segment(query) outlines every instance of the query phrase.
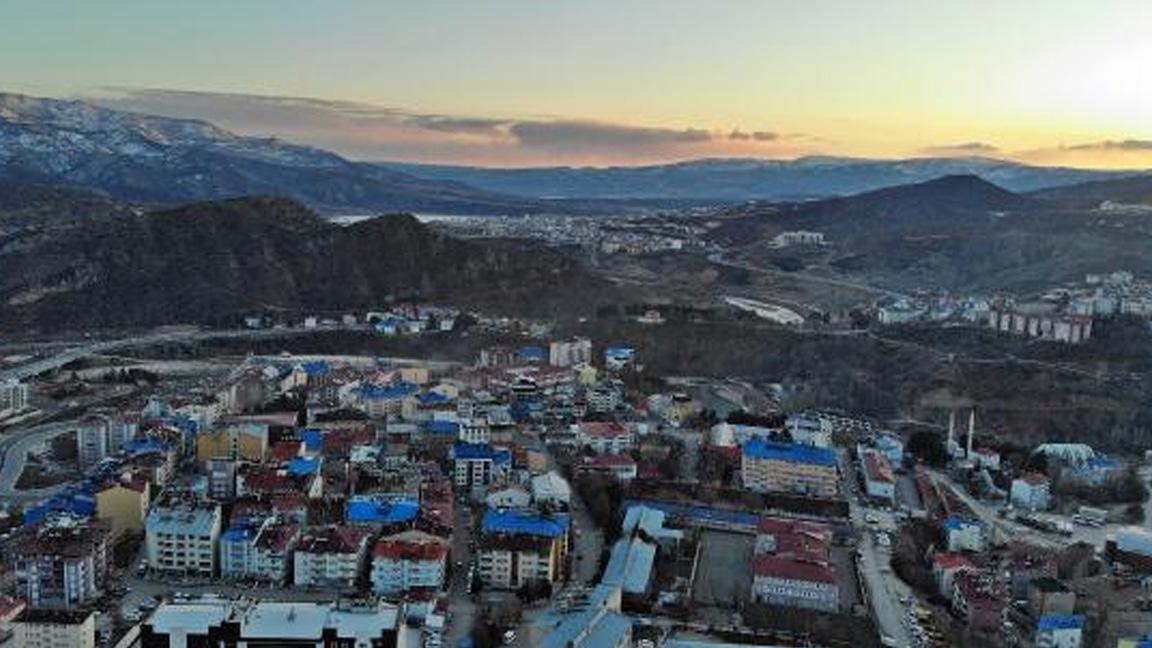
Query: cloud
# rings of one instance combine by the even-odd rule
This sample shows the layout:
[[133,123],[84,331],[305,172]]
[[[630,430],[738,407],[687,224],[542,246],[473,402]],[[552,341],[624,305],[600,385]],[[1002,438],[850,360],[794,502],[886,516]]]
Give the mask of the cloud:
[[985,155],[999,152],[1001,150],[996,146],[984,142],[976,141],[972,141],[955,144],[923,147],[919,152],[930,155]]
[[240,134],[274,137],[328,149],[352,158],[507,165],[568,164],[631,164],[725,155],[796,155],[812,152],[801,143],[785,143],[786,138],[772,131],[733,129],[730,133],[691,125],[682,128],[555,117],[509,117],[485,115],[443,114],[358,102],[301,97],[159,89],[106,87],[82,97],[107,107],[173,117],[203,119]]
[[1070,151],[1104,151],[1127,152],[1152,152],[1152,140],[1130,139],[1122,140],[1109,140],[1073,145],[1061,145],[1059,149]]
[[746,132],[739,129],[734,129],[728,135],[729,139],[744,141],[771,142],[781,139],[781,135],[777,133],[769,131],[760,131]]

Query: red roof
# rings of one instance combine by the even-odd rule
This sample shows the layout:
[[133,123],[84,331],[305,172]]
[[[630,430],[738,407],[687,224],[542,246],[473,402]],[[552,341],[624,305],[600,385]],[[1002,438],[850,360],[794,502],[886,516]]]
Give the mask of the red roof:
[[766,517],[761,519],[758,528],[758,534],[772,536],[776,549],[770,554],[778,558],[794,561],[817,563],[825,563],[829,560],[832,535],[831,529],[827,525],[808,521]]
[[618,422],[581,422],[579,425],[579,433],[584,436],[588,436],[602,438],[615,438],[623,436],[629,436],[631,433],[628,427]]
[[974,564],[966,555],[957,553],[936,553],[933,558],[934,564],[941,569],[945,571],[949,571],[959,568],[975,568]]
[[636,463],[629,455],[600,454],[592,457],[583,457],[581,466],[595,468],[610,468],[635,467]]
[[254,469],[243,474],[242,479],[246,489],[251,492],[256,493],[287,492],[292,492],[296,490],[296,486],[294,480],[286,474],[282,474],[274,470],[264,469]]
[[301,526],[293,524],[277,524],[265,527],[256,539],[256,545],[261,548],[271,551],[280,552],[285,552],[295,538],[299,535]]
[[372,532],[368,529],[353,527],[326,527],[307,533],[300,541],[297,550],[305,553],[320,554],[351,554],[358,553],[361,545]]
[[836,570],[825,563],[806,562],[768,554],[755,557],[753,564],[753,570],[756,576],[801,581],[835,584],[839,583]]
[[271,450],[271,456],[274,461],[281,463],[285,463],[293,458],[298,456],[301,445],[299,441],[279,441],[272,445]]
[[419,561],[441,561],[445,559],[451,550],[450,545],[442,539],[428,534],[416,532],[398,534],[381,539],[374,548],[374,556],[396,560]]
[[892,469],[886,457],[874,451],[865,451],[863,457],[865,470],[869,479],[873,481],[891,483],[895,481]]

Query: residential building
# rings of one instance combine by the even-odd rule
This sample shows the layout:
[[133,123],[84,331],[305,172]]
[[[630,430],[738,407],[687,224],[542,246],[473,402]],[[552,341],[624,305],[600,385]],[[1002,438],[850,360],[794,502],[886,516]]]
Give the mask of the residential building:
[[150,568],[159,571],[184,573],[212,577],[216,572],[218,543],[222,528],[222,518],[220,506],[213,503],[189,501],[160,502],[147,516],[145,523],[147,559]]
[[1052,614],[1039,617],[1037,624],[1035,644],[1038,648],[1081,648],[1086,616],[1073,614]]
[[233,422],[225,423],[215,430],[203,432],[196,437],[196,454],[198,462],[205,463],[212,459],[220,458],[258,462],[263,460],[268,448],[269,424],[252,420],[251,422]]
[[572,430],[575,434],[578,442],[581,446],[588,447],[598,454],[622,454],[632,447],[634,440],[634,431],[630,425],[617,422],[597,422],[585,421],[572,425]]
[[568,550],[569,517],[565,514],[546,516],[535,512],[507,510],[488,510],[483,519],[481,539],[478,545],[480,578],[489,587],[497,589],[516,589],[533,582],[555,583],[561,579]]
[[565,479],[555,471],[551,471],[544,474],[533,476],[531,483],[533,501],[539,506],[551,506],[560,510],[567,510],[571,497],[571,487]]
[[834,424],[830,417],[817,413],[796,413],[787,417],[785,426],[793,442],[825,448],[831,447]]
[[342,527],[331,526],[306,531],[298,543],[293,557],[294,569],[294,584],[301,587],[326,586],[354,587],[362,574],[367,556],[367,548],[373,531],[362,527]]
[[127,534],[136,534],[144,532],[144,524],[151,501],[151,483],[141,475],[135,475],[131,478],[120,482],[116,482],[98,491],[95,496],[97,517],[109,524],[113,538],[119,538]]
[[20,595],[31,607],[70,610],[92,604],[101,594],[106,581],[109,565],[109,540],[111,533],[107,525],[100,522],[81,522],[69,516],[61,516],[17,532],[6,544],[5,549]]
[[451,457],[454,463],[454,481],[457,486],[487,486],[503,479],[504,474],[511,465],[511,453],[506,449],[494,447],[488,444],[473,444],[457,441],[452,448]]
[[896,483],[895,476],[887,457],[876,450],[861,447],[859,451],[860,460],[867,496],[888,503],[894,502]]
[[934,554],[932,567],[934,579],[942,596],[951,597],[953,591],[955,574],[965,571],[975,571],[976,567],[969,557],[965,554],[939,552]]
[[223,532],[220,539],[220,569],[222,577],[236,579],[254,579],[281,584],[285,583],[288,576],[292,552],[301,535],[301,525],[286,522],[274,517],[262,519],[244,519]]
[[14,648],[96,648],[96,629],[95,612],[91,610],[56,610],[28,608],[12,623]]
[[491,442],[491,433],[489,421],[486,417],[476,417],[472,418],[463,418],[457,422],[459,427],[458,438],[460,441],[471,444],[485,444]]
[[415,590],[439,591],[445,582],[448,558],[451,552],[451,545],[448,540],[420,531],[407,531],[382,538],[375,544],[369,578],[374,592],[381,595],[391,596]]
[[606,348],[604,354],[605,365],[607,369],[619,371],[630,367],[635,363],[636,353],[635,349],[629,346],[621,345],[614,345]]
[[903,466],[905,445],[901,439],[892,434],[885,433],[876,437],[874,444],[874,448],[888,459],[889,464],[894,467]]
[[288,648],[299,648],[321,646],[367,648],[409,646],[399,607],[386,603],[324,603],[293,601],[287,602],[257,601],[246,599],[234,602],[215,599],[198,601],[163,603],[140,628],[139,648],[188,648],[194,646],[272,646]]
[[576,337],[566,340],[551,342],[549,349],[549,362],[552,366],[565,367],[591,363],[592,359],[592,341],[587,338]]
[[838,462],[834,450],[791,443],[772,442],[761,439],[753,439],[744,444],[742,451],[741,471],[744,487],[755,491],[792,493],[823,497],[834,497],[838,489]]
[[1036,473],[1028,473],[1013,480],[1010,491],[1010,499],[1013,505],[1021,509],[1033,511],[1039,511],[1048,510],[1050,503],[1050,482],[1046,476]]
[[27,407],[28,399],[28,395],[27,386],[18,380],[13,378],[0,381],[0,415],[8,414],[17,412]]
[[943,522],[946,539],[947,552],[965,552],[978,553],[984,551],[987,541],[985,525],[981,521],[973,519],[972,520],[955,517],[949,517]]
[[760,520],[752,567],[753,575],[752,596],[753,600],[772,604],[831,612],[838,612],[840,603],[840,589],[838,573],[830,561],[832,533],[828,526],[812,522],[767,517]]
[[532,503],[532,495],[521,487],[511,486],[490,492],[485,498],[486,505],[490,508],[526,508]]
[[1009,594],[996,579],[993,575],[972,571],[963,571],[954,576],[953,591],[951,605],[954,612],[966,621],[969,631],[986,634],[998,634],[1006,617]]
[[102,416],[93,414],[84,417],[78,424],[76,431],[77,459],[81,469],[87,469],[94,466],[109,455],[108,440],[108,420]]
[[583,456],[574,468],[578,473],[598,473],[611,475],[621,482],[630,482],[638,477],[638,463],[627,454],[599,454],[591,457]]

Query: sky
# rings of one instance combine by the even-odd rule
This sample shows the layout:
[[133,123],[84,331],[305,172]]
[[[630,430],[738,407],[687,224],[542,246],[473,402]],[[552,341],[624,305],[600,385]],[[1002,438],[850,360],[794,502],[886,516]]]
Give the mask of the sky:
[[0,0],[0,91],[94,100],[116,108],[207,119],[238,133],[277,137],[327,148],[353,158],[507,166],[641,164],[720,156],[787,158],[815,154],[881,157],[984,155],[1041,164],[1120,168],[1152,168],[1152,37],[1152,3],[1147,0],[448,0],[200,0],[176,3],[147,0]]

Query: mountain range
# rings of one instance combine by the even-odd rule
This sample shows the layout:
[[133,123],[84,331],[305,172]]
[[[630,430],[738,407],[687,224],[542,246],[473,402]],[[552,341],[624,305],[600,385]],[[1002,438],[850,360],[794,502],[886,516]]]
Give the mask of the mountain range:
[[1029,166],[1014,162],[980,157],[889,160],[814,156],[794,160],[710,159],[637,167],[565,167],[502,169],[458,166],[354,161],[327,151],[273,139],[237,135],[203,121],[154,116],[99,107],[90,103],[0,93],[0,181],[91,189],[115,200],[163,206],[252,195],[288,196],[322,213],[358,214],[403,211],[456,214],[519,215],[545,212],[600,215],[690,205],[767,201],[805,200],[848,195],[951,175],[973,174],[1015,192],[1037,191],[1085,183],[1128,179],[1136,172]]
[[448,181],[428,180],[375,165],[350,161],[327,151],[266,138],[242,137],[202,121],[160,117],[101,108],[85,102],[35,98],[14,94],[0,94],[0,180],[94,189],[118,200],[164,205],[251,195],[284,195],[326,212],[374,212],[399,210],[486,214],[515,214],[542,210],[537,201],[497,195]]
[[707,159],[653,166],[590,168],[561,167],[508,169],[416,164],[382,164],[384,168],[435,180],[457,182],[491,192],[540,198],[631,199],[687,199],[718,202],[801,200],[855,194],[885,187],[915,183],[951,175],[975,175],[1013,191],[1022,192],[1134,175],[1132,171],[1101,171],[1059,167],[1036,167],[1015,162],[981,157],[945,158],[919,158],[892,160],[816,156],[789,160],[739,159]]

